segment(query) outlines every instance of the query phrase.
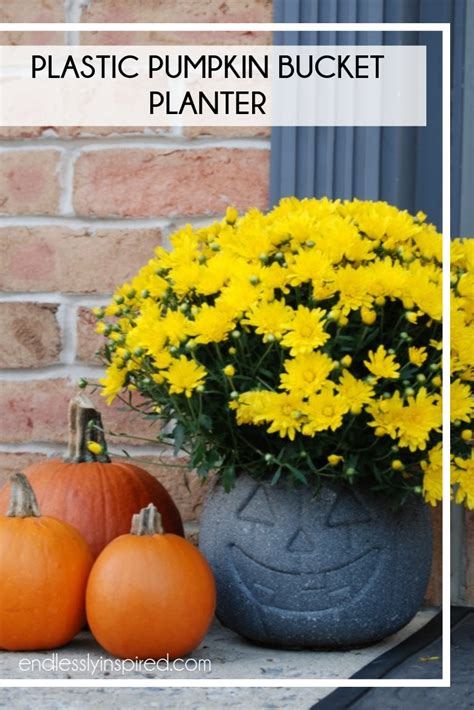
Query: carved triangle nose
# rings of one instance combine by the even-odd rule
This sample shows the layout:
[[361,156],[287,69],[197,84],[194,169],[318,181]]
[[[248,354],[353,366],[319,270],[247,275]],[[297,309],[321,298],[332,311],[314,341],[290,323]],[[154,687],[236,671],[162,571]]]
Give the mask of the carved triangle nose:
[[303,529],[299,528],[294,534],[290,540],[287,548],[289,552],[302,553],[309,553],[314,551],[314,546],[309,536],[305,533]]

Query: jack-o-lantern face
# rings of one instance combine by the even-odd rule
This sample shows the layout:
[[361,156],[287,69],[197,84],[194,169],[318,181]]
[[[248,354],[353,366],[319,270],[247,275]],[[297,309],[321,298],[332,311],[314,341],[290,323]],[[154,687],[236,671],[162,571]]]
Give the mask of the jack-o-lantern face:
[[[301,613],[333,609],[346,604],[362,591],[375,573],[380,551],[380,541],[371,539],[370,526],[374,517],[366,506],[351,492],[337,494],[334,490],[324,489],[316,502],[308,496],[299,496],[293,501],[297,509],[288,514],[288,498],[276,495],[270,501],[266,487],[257,484],[238,511],[237,518],[243,522],[242,530],[248,534],[238,543],[230,543],[232,561],[237,575],[247,590],[249,595],[265,607]],[[273,550],[267,550],[265,555],[254,543],[260,534],[268,534],[279,540],[279,555],[275,558]],[[320,529],[331,529],[331,540],[321,545]],[[353,536],[358,538],[354,549]]]
[[[395,513],[380,500],[354,489],[323,486],[315,497],[304,487],[290,489],[283,485],[273,486],[243,476],[230,494],[217,487],[205,509],[201,523],[200,544],[216,575],[218,591],[218,615],[225,624],[252,639],[282,645],[335,645],[363,608],[373,618],[390,616],[397,629],[412,617],[422,600],[429,572],[431,540],[424,506],[411,506],[405,512]],[[404,558],[399,555],[404,544],[416,549],[415,556],[408,549]],[[371,632],[367,629],[356,643],[371,640]],[[420,547],[426,551],[420,563],[418,554]],[[408,523],[408,540],[405,536],[405,523]],[[403,574],[407,569],[409,573],[408,582]],[[387,634],[376,631],[377,638]],[[397,576],[402,572],[402,584]]]

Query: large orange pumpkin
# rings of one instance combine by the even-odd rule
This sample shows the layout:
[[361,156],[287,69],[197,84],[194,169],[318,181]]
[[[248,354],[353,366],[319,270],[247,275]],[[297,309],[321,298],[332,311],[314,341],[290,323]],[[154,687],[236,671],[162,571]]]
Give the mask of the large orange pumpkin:
[[19,473],[11,478],[11,501],[7,516],[0,516],[0,649],[14,651],[24,651],[56,648],[69,642],[83,627],[85,620],[85,593],[88,576],[93,562],[91,551],[79,532],[66,523],[51,517],[41,516],[34,493],[25,476]]
[[[95,558],[113,538],[128,532],[132,515],[141,508],[152,502],[161,510],[164,530],[180,535],[184,535],[180,513],[164,486],[145,470],[128,462],[112,462],[107,454],[101,417],[89,399],[81,394],[74,398],[70,404],[69,451],[67,459],[49,459],[29,466],[24,471],[35,490],[40,507],[44,514],[64,520],[78,529],[88,543]],[[0,514],[7,510],[9,493],[7,484],[0,493]],[[99,445],[100,452],[96,454],[89,450],[88,445],[91,440]]]
[[94,637],[110,653],[123,658],[149,658],[182,657],[194,650],[204,638],[214,615],[216,600],[215,582],[210,567],[197,548],[181,537],[171,534],[163,534],[157,509],[151,504],[134,517],[131,534],[114,539],[103,551],[95,562],[89,580],[86,595],[87,620]]

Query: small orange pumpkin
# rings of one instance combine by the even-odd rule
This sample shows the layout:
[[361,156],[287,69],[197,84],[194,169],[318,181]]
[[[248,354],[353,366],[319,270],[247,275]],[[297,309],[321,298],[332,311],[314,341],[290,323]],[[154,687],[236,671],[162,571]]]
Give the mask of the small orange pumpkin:
[[[88,543],[95,558],[113,538],[128,532],[132,515],[152,501],[162,512],[164,530],[183,536],[184,530],[180,514],[170,495],[161,483],[145,470],[128,462],[112,462],[108,456],[101,417],[88,398],[81,394],[71,400],[69,414],[69,451],[66,459],[48,459],[29,466],[24,471],[34,488],[40,507],[44,514],[64,520],[78,529]],[[6,510],[8,505],[8,485],[0,493],[0,513]],[[87,448],[90,441],[97,443],[100,453],[95,454]]]
[[123,658],[158,658],[185,656],[198,646],[206,634],[214,615],[216,600],[215,582],[210,567],[202,555],[190,542],[173,534],[163,534],[160,516],[154,504],[150,505],[133,516],[131,533],[115,539],[103,551],[94,564],[87,587],[86,598],[87,619],[94,637],[108,652]]
[[18,651],[50,649],[65,645],[83,628],[85,620],[85,592],[88,577],[93,561],[89,547],[78,531],[68,524],[54,518],[41,516],[34,493],[27,479],[23,474],[17,473],[11,477],[11,497],[10,506],[6,516],[0,516],[0,649]]

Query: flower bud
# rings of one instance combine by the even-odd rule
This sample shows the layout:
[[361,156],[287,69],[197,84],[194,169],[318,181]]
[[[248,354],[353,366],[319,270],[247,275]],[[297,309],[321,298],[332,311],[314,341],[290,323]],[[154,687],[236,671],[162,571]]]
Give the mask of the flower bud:
[[362,322],[366,325],[372,325],[376,320],[376,314],[373,310],[363,306],[361,309],[360,314],[361,312],[361,318]]

